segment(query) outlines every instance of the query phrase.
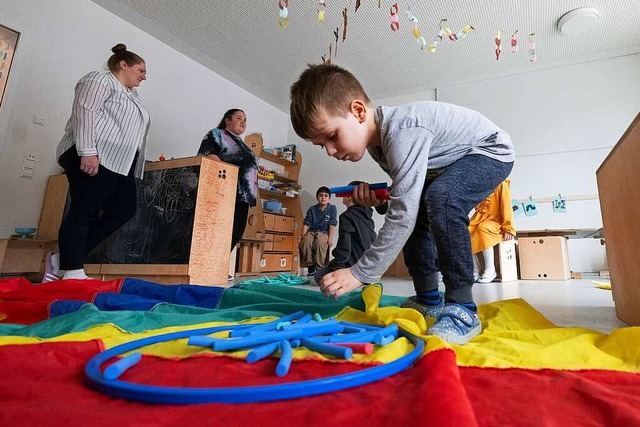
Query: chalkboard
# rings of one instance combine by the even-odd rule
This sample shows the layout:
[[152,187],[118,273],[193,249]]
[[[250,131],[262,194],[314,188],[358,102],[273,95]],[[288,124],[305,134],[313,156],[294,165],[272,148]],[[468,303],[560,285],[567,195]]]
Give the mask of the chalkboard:
[[156,170],[145,172],[144,179],[137,182],[137,211],[135,217],[98,245],[86,258],[87,264],[188,264],[190,252],[200,168],[199,164],[185,167]]

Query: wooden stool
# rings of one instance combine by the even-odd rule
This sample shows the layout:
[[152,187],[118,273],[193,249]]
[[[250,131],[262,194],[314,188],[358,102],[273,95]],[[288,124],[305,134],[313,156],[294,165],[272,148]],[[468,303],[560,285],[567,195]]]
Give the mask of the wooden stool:
[[498,279],[502,282],[517,281],[518,277],[516,256],[515,239],[506,241],[502,241],[494,247],[494,260],[497,260],[496,270],[498,274]]
[[260,262],[263,255],[265,239],[258,239],[242,238],[239,243],[237,267],[236,273],[240,275],[259,275],[261,271]]

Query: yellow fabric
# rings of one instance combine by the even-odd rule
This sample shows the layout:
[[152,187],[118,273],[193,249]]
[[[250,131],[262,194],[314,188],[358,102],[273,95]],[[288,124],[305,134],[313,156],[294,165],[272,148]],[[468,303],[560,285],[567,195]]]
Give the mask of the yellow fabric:
[[510,187],[510,181],[505,179],[494,191],[494,192],[476,206],[475,211],[470,219],[469,230],[471,236],[472,252],[477,253],[494,246],[500,242],[505,232],[516,236],[516,231],[513,224],[514,220],[511,200]]
[[[365,312],[351,308],[345,308],[336,316],[339,320],[384,325],[394,323],[426,340],[425,353],[444,348],[453,348],[457,356],[458,365],[482,367],[579,370],[584,369],[601,369],[628,372],[640,372],[640,355],[636,343],[640,342],[640,327],[628,327],[616,329],[609,335],[583,328],[557,327],[522,299],[515,299],[495,302],[478,306],[484,332],[464,346],[450,345],[436,337],[425,335],[433,319],[428,322],[414,309],[394,307],[379,308],[379,301],[382,291],[381,285],[369,285],[361,293],[366,306]],[[182,330],[217,326],[225,323],[206,323],[195,325],[166,328],[134,334],[120,329],[113,325],[102,325],[93,327],[84,332],[72,333],[49,339],[14,336],[0,336],[0,345],[37,343],[41,342],[82,341],[101,339],[106,348],[146,337]],[[207,348],[189,347],[184,339],[149,346],[135,351],[165,357],[184,357],[212,354]],[[414,349],[407,339],[400,339],[391,345],[380,347],[371,355],[355,354],[353,360],[365,363],[382,363],[394,360]],[[294,358],[323,358],[325,357],[305,349],[295,349]],[[258,323],[273,320],[272,316],[241,323]],[[233,356],[244,357],[247,352],[234,352]]]

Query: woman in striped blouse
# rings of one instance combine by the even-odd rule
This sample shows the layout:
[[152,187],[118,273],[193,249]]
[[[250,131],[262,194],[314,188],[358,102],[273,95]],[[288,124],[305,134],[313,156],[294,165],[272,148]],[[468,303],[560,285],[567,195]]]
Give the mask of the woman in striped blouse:
[[113,55],[107,61],[109,71],[94,71],[81,78],[76,85],[72,112],[63,137],[57,148],[58,163],[64,168],[69,184],[71,199],[69,210],[62,222],[59,232],[59,254],[55,254],[48,259],[46,281],[58,278],[87,279],[83,266],[85,257],[93,248],[134,216],[136,209],[136,191],[135,178],[142,178],[143,164],[150,118],[135,89],[146,77],[146,63],[140,56],[127,50],[125,45],[119,44],[112,48]]

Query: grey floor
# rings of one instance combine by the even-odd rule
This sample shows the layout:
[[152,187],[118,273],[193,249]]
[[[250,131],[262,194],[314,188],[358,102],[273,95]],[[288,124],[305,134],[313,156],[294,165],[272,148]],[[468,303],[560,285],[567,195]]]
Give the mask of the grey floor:
[[[629,326],[617,318],[611,290],[598,289],[592,280],[608,282],[609,281],[596,276],[591,278],[554,281],[520,280],[516,282],[481,284],[475,284],[473,290],[475,303],[480,304],[509,299],[522,298],[544,315],[549,320],[559,326],[588,328],[609,334],[612,329]],[[399,296],[408,296],[413,295],[413,286],[410,279],[383,277],[383,294]],[[303,288],[319,290],[318,286],[312,285]]]

